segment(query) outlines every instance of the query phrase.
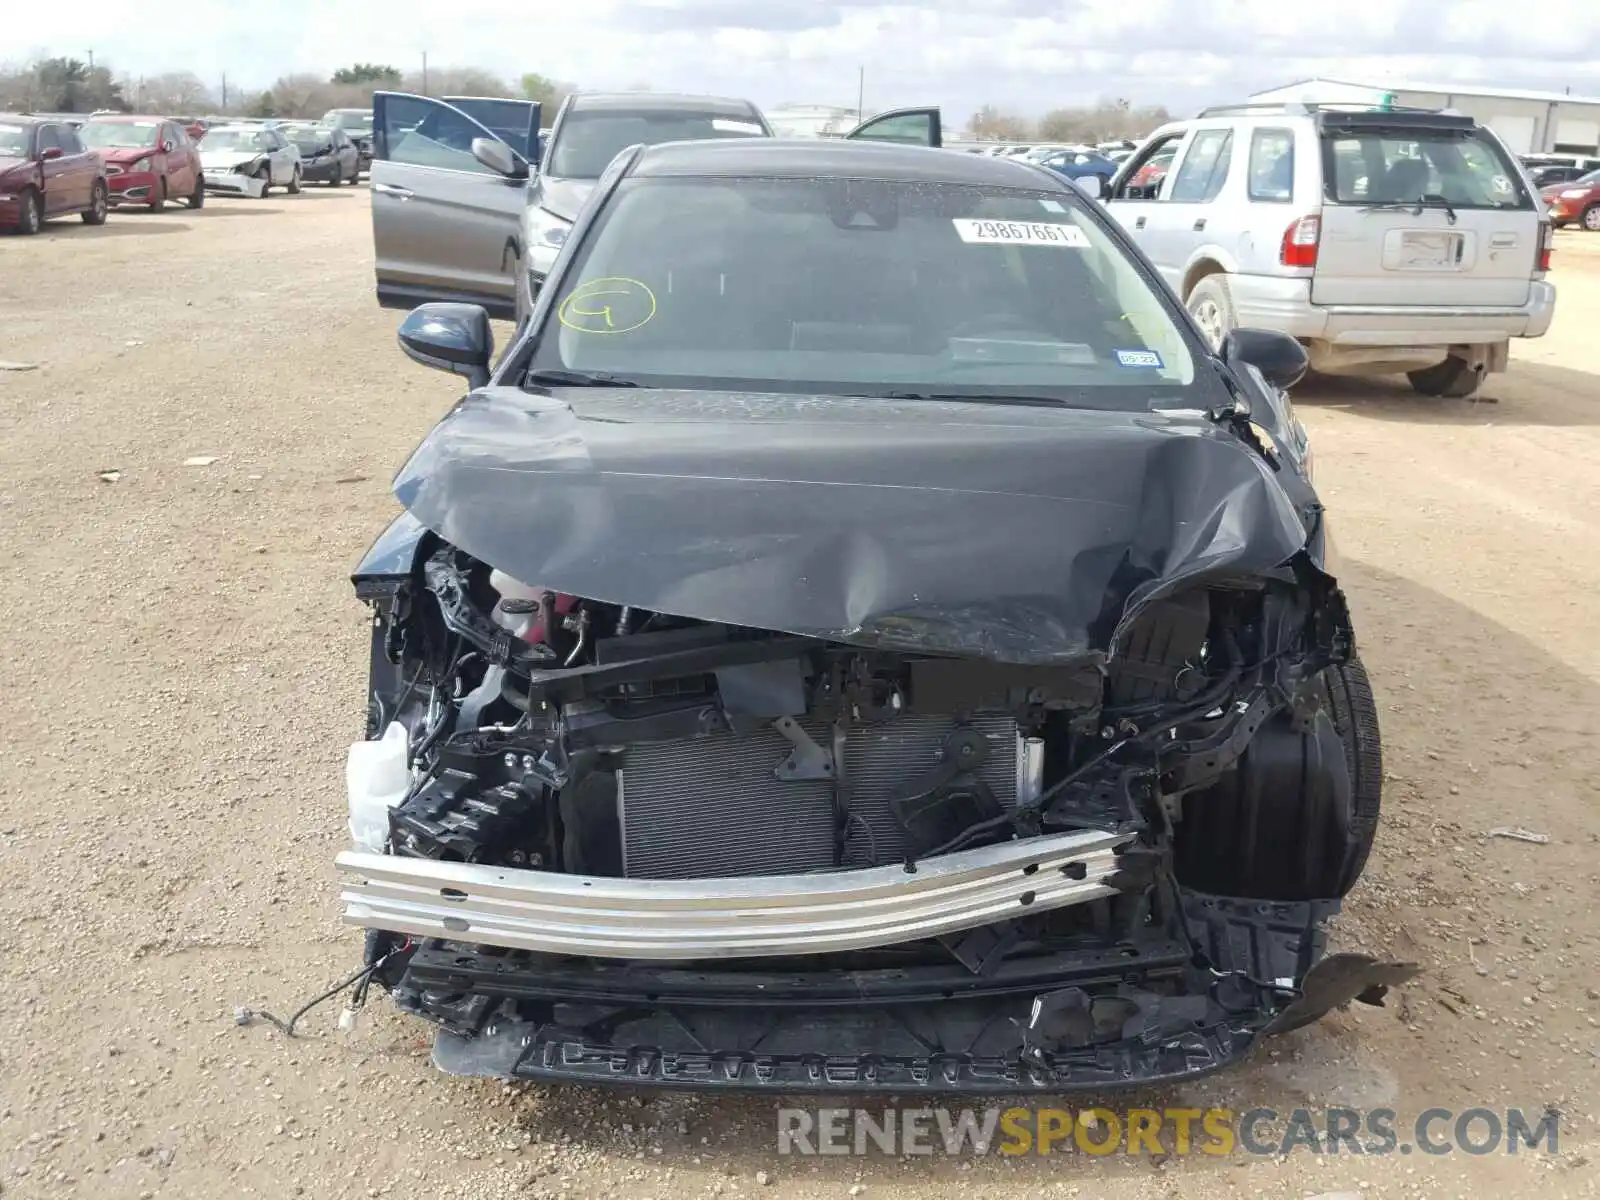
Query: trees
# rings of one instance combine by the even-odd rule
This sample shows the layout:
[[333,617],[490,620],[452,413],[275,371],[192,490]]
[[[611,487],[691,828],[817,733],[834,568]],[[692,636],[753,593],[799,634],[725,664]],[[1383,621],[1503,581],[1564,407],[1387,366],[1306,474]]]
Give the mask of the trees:
[[1029,136],[1029,121],[1017,115],[1004,112],[993,105],[984,105],[968,119],[967,133],[973,137],[1006,141],[1022,140]]
[[1067,107],[1050,110],[1039,122],[1039,136],[1050,141],[1067,142],[1092,142],[1141,138],[1155,128],[1172,119],[1168,110],[1159,106],[1134,107],[1125,97],[1102,101],[1092,106]]
[[520,81],[523,98],[540,102],[544,107],[546,115],[553,113],[567,95],[575,89],[574,84],[558,81],[536,73],[527,73],[522,76]]
[[211,91],[197,75],[190,71],[167,72],[141,81],[138,106],[156,112],[178,115],[198,114],[216,107]]
[[127,110],[128,106],[121,89],[106,66],[91,66],[76,58],[56,57],[40,59],[23,67],[0,72],[0,108],[27,111],[89,112],[99,109]]
[[507,81],[486,70],[470,67],[430,67],[427,72],[427,88],[423,88],[423,77],[420,71],[405,73],[402,84],[403,90],[440,96],[448,95],[514,98],[518,93]]
[[401,84],[402,76],[400,71],[393,66],[369,63],[357,63],[350,66],[338,69],[332,75],[329,82],[335,85],[373,85],[380,89],[398,88]]

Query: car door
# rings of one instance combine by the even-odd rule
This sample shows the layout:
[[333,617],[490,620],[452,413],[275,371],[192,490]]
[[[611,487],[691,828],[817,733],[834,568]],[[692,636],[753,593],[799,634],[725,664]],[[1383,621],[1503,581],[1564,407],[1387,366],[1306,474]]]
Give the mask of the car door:
[[353,141],[342,129],[336,128],[331,131],[337,149],[338,163],[338,173],[341,179],[348,179],[356,175],[359,159],[359,153]]
[[176,199],[190,197],[194,190],[195,182],[187,149],[187,136],[177,124],[167,123],[160,128],[161,151],[164,158],[169,197]]
[[1172,170],[1190,136],[1187,127],[1158,133],[1124,163],[1113,183],[1106,205],[1108,210],[1163,274],[1169,278],[1169,265],[1159,260],[1161,216],[1165,193],[1172,183]]
[[271,159],[274,182],[286,185],[292,181],[299,159],[298,148],[281,135],[277,130],[267,130],[266,135],[270,141],[271,149]]
[[495,98],[445,96],[443,100],[478,122],[509,145],[531,164],[537,164],[540,156],[539,132],[542,115],[542,103],[535,101]]
[[36,144],[40,162],[43,190],[43,212],[47,217],[71,210],[75,205],[74,183],[71,165],[67,160],[57,132],[59,127],[53,124],[39,126]]
[[1225,233],[1226,215],[1218,211],[1218,203],[1233,166],[1234,131],[1231,124],[1196,125],[1180,159],[1176,161],[1171,183],[1164,196],[1164,202],[1152,216],[1147,240],[1163,274],[1182,297],[1182,286],[1187,270],[1201,246]]
[[457,107],[436,99],[404,93],[375,93],[373,159],[369,173],[377,297],[383,307],[410,307],[426,301],[445,300],[482,304],[494,315],[510,318],[515,312],[516,273],[522,256],[520,241],[521,220],[527,200],[529,161],[512,146],[515,170],[509,177],[478,161],[470,149],[474,138],[504,139]]
[[862,122],[844,136],[848,140],[881,141],[938,148],[942,146],[942,122],[941,111],[937,106],[888,110]]
[[70,164],[75,207],[86,210],[92,206],[95,183],[100,176],[101,164],[98,155],[88,150],[83,144],[75,128],[64,124],[56,127],[57,139],[63,150],[63,160]]

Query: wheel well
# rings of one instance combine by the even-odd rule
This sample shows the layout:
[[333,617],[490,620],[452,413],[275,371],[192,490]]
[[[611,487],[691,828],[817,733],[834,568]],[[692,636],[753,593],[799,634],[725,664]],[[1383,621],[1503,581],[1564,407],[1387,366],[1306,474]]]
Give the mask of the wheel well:
[[1190,268],[1183,282],[1182,297],[1186,300],[1196,286],[1202,279],[1215,274],[1225,274],[1226,270],[1221,264],[1212,259],[1201,259]]

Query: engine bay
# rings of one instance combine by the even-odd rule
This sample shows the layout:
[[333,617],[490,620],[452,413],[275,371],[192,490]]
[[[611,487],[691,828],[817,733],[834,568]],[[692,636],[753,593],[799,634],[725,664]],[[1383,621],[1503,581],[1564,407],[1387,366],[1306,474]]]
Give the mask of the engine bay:
[[442,543],[422,565],[422,588],[372,597],[376,610],[369,738],[398,721],[405,728],[413,786],[390,814],[392,852],[411,857],[618,878],[671,879],[780,875],[903,864],[1022,836],[1090,828],[1138,833],[1146,850],[1157,850],[1181,809],[1181,798],[1229,770],[1270,713],[1287,707],[1311,719],[1313,675],[1344,651],[1340,614],[1311,607],[1300,581],[1254,581],[1153,600],[1119,636],[1114,652],[1062,666],[1025,666],[882,650],[711,623],[560,594],[519,583]]

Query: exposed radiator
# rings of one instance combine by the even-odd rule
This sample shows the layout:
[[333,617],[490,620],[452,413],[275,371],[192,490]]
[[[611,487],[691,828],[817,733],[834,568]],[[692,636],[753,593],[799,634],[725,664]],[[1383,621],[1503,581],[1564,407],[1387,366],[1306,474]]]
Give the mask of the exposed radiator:
[[[619,775],[618,801],[626,876],[657,879],[802,873],[835,867],[834,785],[828,780],[779,780],[774,771],[794,747],[774,729],[747,734],[722,733],[695,740],[631,746]],[[913,715],[852,731],[845,744],[845,771],[855,820],[848,827],[844,867],[862,867],[895,860],[903,854],[902,836],[888,803],[892,790],[930,770],[955,723],[951,716]],[[969,723],[989,740],[991,750],[977,775],[1007,808],[1016,802],[1021,745],[1015,720],[1005,714],[975,716]],[[806,722],[801,725],[820,747],[831,748],[832,736],[827,726]]]

